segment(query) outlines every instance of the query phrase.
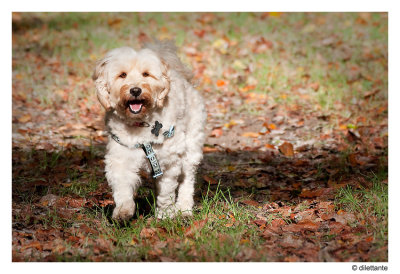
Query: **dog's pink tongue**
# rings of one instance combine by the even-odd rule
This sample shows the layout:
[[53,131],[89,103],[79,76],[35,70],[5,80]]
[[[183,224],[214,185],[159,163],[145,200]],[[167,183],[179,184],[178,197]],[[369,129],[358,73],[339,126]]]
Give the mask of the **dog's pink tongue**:
[[141,103],[137,104],[130,104],[130,107],[133,111],[137,112],[141,109],[142,105]]

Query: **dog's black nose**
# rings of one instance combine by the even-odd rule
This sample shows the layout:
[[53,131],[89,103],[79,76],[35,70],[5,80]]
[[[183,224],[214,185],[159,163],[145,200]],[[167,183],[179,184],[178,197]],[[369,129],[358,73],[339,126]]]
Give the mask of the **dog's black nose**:
[[136,97],[140,95],[142,91],[141,88],[137,87],[134,87],[130,89],[130,93],[131,95]]

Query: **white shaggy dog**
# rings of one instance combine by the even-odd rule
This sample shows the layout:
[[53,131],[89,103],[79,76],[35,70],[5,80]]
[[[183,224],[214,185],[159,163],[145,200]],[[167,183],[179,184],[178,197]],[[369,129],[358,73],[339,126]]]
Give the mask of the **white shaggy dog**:
[[[117,48],[108,52],[104,58],[98,61],[93,76],[96,86],[98,99],[106,110],[106,124],[109,135],[105,164],[106,177],[112,189],[116,206],[113,212],[113,219],[126,220],[133,216],[135,209],[134,196],[140,184],[139,170],[144,169],[152,173],[156,181],[157,199],[157,208],[156,213],[158,218],[173,217],[179,210],[184,215],[191,215],[193,204],[193,198],[196,168],[202,158],[202,151],[204,140],[204,128],[206,117],[205,109],[202,97],[191,85],[192,74],[181,62],[177,56],[175,46],[169,41],[158,41],[138,51],[128,47]],[[176,190],[179,194],[175,202]]]

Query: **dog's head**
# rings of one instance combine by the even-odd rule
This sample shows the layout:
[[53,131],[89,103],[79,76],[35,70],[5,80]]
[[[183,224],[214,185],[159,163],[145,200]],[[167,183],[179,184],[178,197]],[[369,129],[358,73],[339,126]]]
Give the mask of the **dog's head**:
[[97,62],[95,70],[92,77],[95,82],[99,101],[107,111],[115,110],[120,117],[131,120],[141,119],[152,112],[155,108],[162,108],[170,89],[169,70],[167,63],[154,51],[148,48],[136,51],[128,47],[123,47],[112,50],[107,53],[105,57]]

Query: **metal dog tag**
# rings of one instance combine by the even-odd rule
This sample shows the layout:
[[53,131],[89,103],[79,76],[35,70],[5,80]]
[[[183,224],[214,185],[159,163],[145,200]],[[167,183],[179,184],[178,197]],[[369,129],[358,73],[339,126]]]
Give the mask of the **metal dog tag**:
[[165,138],[172,138],[174,135],[174,130],[175,130],[174,126],[171,126],[169,130],[164,132],[163,134]]
[[152,128],[151,133],[155,135],[157,137],[158,137],[160,129],[164,126],[163,125],[157,121],[155,121],[155,125]]

